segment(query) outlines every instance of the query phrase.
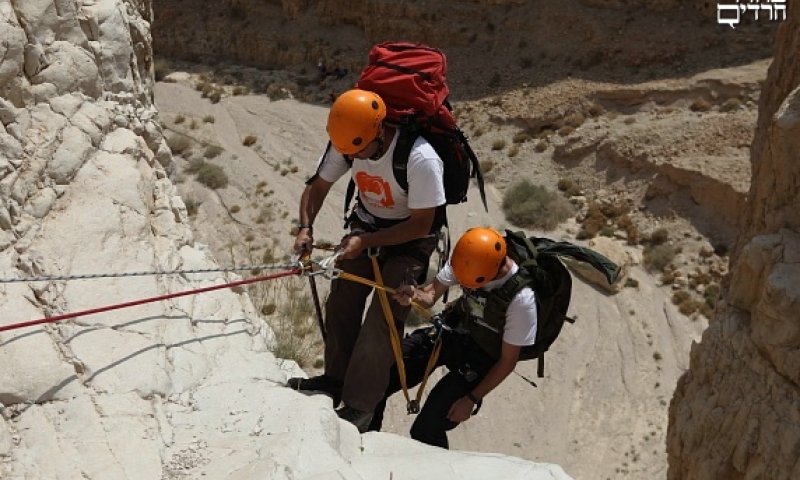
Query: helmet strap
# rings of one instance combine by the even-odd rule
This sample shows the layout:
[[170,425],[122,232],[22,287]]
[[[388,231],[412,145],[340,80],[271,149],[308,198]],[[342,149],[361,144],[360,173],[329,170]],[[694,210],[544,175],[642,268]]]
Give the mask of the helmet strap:
[[[386,140],[385,142],[386,130],[382,124],[379,134],[374,141],[377,142],[377,148],[374,154],[369,158],[372,160],[377,160],[381,158],[385,154],[386,148]],[[392,129],[392,135],[394,132]]]

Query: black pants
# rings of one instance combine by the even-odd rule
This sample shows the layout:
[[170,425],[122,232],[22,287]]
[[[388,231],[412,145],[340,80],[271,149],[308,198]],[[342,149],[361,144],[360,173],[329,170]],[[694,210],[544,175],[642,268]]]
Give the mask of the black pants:
[[[446,365],[449,371],[432,389],[411,428],[410,434],[413,439],[432,445],[447,449],[449,445],[446,432],[454,428],[459,424],[449,420],[447,416],[450,408],[458,399],[466,395],[481,381],[496,362],[466,335],[444,330],[442,334],[443,345],[436,367]],[[402,344],[407,383],[409,389],[421,383],[425,368],[434,345],[432,333],[433,329],[429,327],[416,330],[404,338]],[[377,406],[369,429],[377,431],[381,428],[387,399],[393,394],[401,390],[396,364],[391,370],[389,387],[384,398]]]

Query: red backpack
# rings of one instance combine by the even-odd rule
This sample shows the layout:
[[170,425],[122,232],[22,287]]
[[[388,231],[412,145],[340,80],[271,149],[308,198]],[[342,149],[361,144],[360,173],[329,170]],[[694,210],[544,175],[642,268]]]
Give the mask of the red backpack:
[[[466,201],[470,178],[476,179],[484,206],[487,210],[483,178],[477,158],[464,133],[458,128],[448,100],[449,89],[446,83],[446,56],[438,49],[421,44],[398,42],[385,42],[372,47],[369,53],[369,63],[362,71],[355,87],[374,92],[381,96],[387,107],[387,121],[399,129],[400,133],[393,156],[393,168],[396,181],[404,190],[408,189],[406,168],[411,148],[418,137],[422,136],[431,144],[444,163],[444,187],[447,204],[457,204]],[[355,184],[350,180],[345,199],[345,213],[346,217],[355,189]],[[442,207],[438,222],[437,229],[446,222],[446,216]]]

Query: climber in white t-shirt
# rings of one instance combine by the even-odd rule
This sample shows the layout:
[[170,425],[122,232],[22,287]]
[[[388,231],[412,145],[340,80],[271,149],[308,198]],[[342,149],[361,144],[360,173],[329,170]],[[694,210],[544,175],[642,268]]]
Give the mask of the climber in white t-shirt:
[[[313,240],[313,224],[332,185],[349,171],[358,191],[357,204],[346,221],[351,231],[341,242],[338,268],[348,273],[374,280],[373,265],[366,251],[376,252],[384,285],[395,288],[414,278],[422,278],[427,272],[430,257],[435,249],[446,202],[443,178],[443,163],[432,146],[421,135],[412,144],[406,166],[407,190],[395,178],[393,158],[400,131],[385,122],[386,106],[376,93],[353,88],[339,96],[330,109],[327,126],[330,143],[320,160],[316,174],[308,182],[300,200],[299,225],[294,248],[297,253],[310,253]],[[335,404],[344,403],[337,413],[363,431],[367,429],[375,407],[382,399],[388,384],[390,368],[394,362],[387,325],[377,295],[366,305],[371,288],[347,280],[337,279],[332,282],[330,294],[325,305],[326,342],[324,374],[310,379],[292,378],[287,384],[296,390],[325,393],[333,397]],[[411,307],[390,301],[394,319],[400,332]]]

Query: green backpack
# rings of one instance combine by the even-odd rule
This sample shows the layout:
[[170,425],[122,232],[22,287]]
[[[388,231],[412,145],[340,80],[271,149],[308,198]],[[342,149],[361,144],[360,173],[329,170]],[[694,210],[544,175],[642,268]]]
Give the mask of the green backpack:
[[[520,267],[519,271],[502,286],[488,293],[484,310],[484,319],[491,319],[495,331],[472,322],[468,322],[471,336],[484,350],[495,358],[499,358],[501,343],[498,338],[498,332],[502,332],[505,324],[505,314],[512,300],[520,290],[528,286],[535,292],[538,317],[535,344],[521,348],[520,360],[539,359],[538,376],[543,377],[544,354],[554,342],[560,333],[565,320],[573,322],[567,315],[571,298],[572,280],[570,273],[558,257],[565,256],[587,263],[605,275],[610,284],[617,280],[621,268],[604,256],[588,248],[578,246],[564,241],[558,242],[546,238],[526,237],[524,232],[505,231],[507,253]],[[468,302],[463,302],[465,309]]]

